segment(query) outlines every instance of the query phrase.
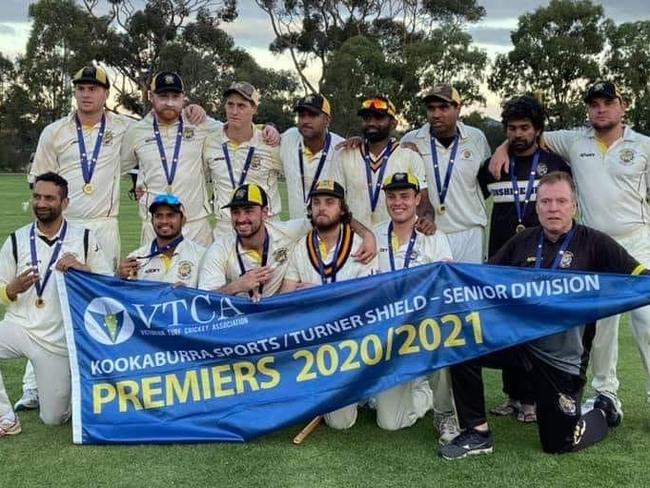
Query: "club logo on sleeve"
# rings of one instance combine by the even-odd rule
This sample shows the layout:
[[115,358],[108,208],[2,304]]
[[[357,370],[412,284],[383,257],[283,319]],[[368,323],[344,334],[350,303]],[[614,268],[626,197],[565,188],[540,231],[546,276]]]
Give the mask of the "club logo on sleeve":
[[89,335],[99,343],[107,345],[114,345],[122,343],[129,339],[133,334],[135,327],[134,323],[124,307],[121,303],[114,299],[106,297],[92,299],[85,312],[84,317],[84,326]]

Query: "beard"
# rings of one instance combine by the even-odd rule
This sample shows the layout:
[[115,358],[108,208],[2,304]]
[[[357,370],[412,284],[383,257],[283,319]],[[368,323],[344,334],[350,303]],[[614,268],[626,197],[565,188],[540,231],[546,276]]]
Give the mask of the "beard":
[[51,223],[57,220],[60,216],[63,210],[59,208],[55,208],[39,209],[33,206],[33,211],[35,216],[38,221],[42,223],[47,224]]
[[262,221],[258,222],[245,223],[250,226],[250,230],[243,231],[243,232],[239,230],[239,224],[235,226],[235,231],[237,235],[241,238],[249,238],[255,236],[259,232],[262,227]]
[[312,226],[320,232],[327,232],[331,231],[340,225],[340,217],[333,219],[327,218],[323,218],[323,216],[312,216],[311,219]]
[[535,140],[525,140],[520,139],[511,141],[510,146],[513,152],[520,153],[526,151],[535,145]]
[[372,143],[379,142],[388,139],[390,136],[391,129],[389,127],[384,129],[380,128],[373,128],[371,129],[367,128],[362,131],[363,135],[365,139]]

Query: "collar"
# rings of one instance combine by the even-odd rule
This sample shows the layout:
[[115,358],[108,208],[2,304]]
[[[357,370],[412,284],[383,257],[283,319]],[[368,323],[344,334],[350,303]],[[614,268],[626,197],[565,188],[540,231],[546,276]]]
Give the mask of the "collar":
[[[545,233],[543,234],[544,236],[544,241],[550,243],[551,245],[556,244],[562,242],[568,233],[578,225],[575,220],[572,220],[572,224],[570,230],[565,233],[561,234],[555,242],[551,241]],[[543,228],[542,227],[542,232],[544,232]]]
[[[76,127],[75,116],[77,112],[76,110],[72,110],[68,116],[67,117],[68,122],[71,124]],[[109,123],[111,119],[111,113],[105,110],[103,112],[106,118],[106,126],[108,127]],[[93,128],[97,128],[99,127],[101,123],[101,118],[93,127]],[[82,123],[82,127],[87,127],[83,125]]]
[[[636,132],[629,126],[624,124],[624,130],[621,139],[626,142],[633,142],[637,141],[638,137],[638,133]],[[587,128],[587,133],[588,137],[595,140],[599,140],[595,130],[593,127]]]
[[251,126],[253,131],[252,136],[249,140],[238,143],[230,139],[226,132],[227,126],[227,121],[222,126],[223,141],[237,148],[240,147],[247,147],[252,145],[257,146],[259,145],[259,141],[262,139],[261,135],[261,131],[253,123]]
[[38,221],[36,220],[34,221],[36,234],[38,237],[42,237],[47,239],[51,241],[54,241],[58,239],[63,228],[63,224],[67,221],[63,218],[61,224],[57,231],[51,238],[45,234],[41,232],[40,228],[38,226]]

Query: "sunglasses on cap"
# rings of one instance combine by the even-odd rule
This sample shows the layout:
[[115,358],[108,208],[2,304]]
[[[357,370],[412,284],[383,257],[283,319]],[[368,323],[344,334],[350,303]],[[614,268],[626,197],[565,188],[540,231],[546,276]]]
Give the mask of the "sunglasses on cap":
[[365,109],[388,110],[392,109],[391,108],[386,100],[375,98],[373,99],[369,99],[362,102],[362,108]]
[[153,204],[164,204],[172,206],[180,206],[181,202],[177,195],[171,194],[161,194],[156,196],[152,203]]

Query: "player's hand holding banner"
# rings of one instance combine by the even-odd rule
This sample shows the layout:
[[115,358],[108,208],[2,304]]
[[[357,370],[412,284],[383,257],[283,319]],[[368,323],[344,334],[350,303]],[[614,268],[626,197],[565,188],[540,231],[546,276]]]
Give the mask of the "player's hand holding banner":
[[75,443],[110,443],[243,441],[314,417],[367,398],[383,390],[442,367],[650,303],[650,280],[646,277],[524,269],[464,264],[437,264],[314,288],[263,300],[259,303],[209,292],[149,282],[131,282],[81,272],[57,273],[73,374],[73,435]]

